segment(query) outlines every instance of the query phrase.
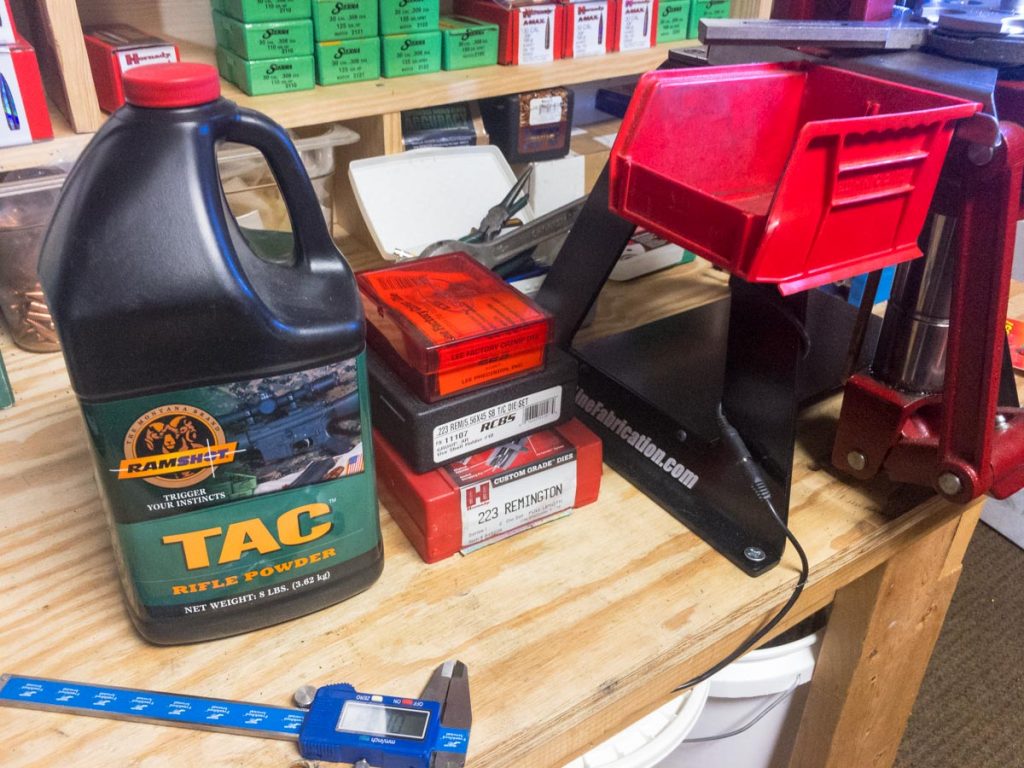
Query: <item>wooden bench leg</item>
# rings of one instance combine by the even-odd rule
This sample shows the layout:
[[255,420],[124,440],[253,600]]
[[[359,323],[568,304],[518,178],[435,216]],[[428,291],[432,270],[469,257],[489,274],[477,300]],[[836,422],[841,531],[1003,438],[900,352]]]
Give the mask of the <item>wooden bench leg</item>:
[[980,499],[961,514],[922,537],[882,565],[837,592],[789,768],[888,768],[893,762],[960,574],[962,559],[983,505]]

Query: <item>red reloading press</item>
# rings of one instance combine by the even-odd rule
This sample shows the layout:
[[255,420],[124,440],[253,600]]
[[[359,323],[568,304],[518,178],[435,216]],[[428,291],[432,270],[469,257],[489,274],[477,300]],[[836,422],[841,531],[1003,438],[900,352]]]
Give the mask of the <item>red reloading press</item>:
[[[573,350],[580,361],[580,417],[604,439],[606,461],[751,576],[777,564],[786,540],[760,503],[769,493],[785,520],[800,405],[842,387],[845,391],[832,457],[835,468],[861,481],[883,472],[896,481],[926,486],[959,503],[989,493],[1002,499],[1024,486],[1024,427],[1010,364],[1005,322],[1024,161],[1024,85],[1012,78],[1024,63],[1024,26],[1015,11],[984,6],[965,19],[962,4],[932,4],[911,10],[873,2],[844,6],[842,22],[706,20],[700,35],[707,48],[673,51],[665,66],[640,80],[609,162],[546,279],[537,300],[556,315],[555,341],[571,349],[573,337],[637,223],[691,249],[729,271],[731,297]],[[863,272],[871,275],[859,310],[822,287]],[[881,268],[899,264],[883,321],[870,313]],[[814,18],[824,12],[811,2],[787,3],[780,13]],[[625,437],[639,434],[657,448],[652,458]],[[665,465],[686,467],[685,484],[669,475]]]

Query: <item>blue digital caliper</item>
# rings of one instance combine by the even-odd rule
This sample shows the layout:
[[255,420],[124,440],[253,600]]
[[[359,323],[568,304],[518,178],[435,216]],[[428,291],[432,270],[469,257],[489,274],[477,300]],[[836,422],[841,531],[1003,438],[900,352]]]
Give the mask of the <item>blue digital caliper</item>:
[[437,667],[419,699],[360,693],[347,683],[318,687],[307,710],[108,686],[101,686],[8,674],[0,675],[0,705],[20,707],[296,741],[303,758],[383,768],[460,768],[464,767],[471,723],[468,672],[464,663],[450,660]]

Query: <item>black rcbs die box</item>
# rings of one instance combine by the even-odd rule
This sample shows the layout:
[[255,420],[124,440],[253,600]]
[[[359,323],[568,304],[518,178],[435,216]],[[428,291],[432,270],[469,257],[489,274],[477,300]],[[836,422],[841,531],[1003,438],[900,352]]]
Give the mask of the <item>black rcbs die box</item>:
[[481,389],[432,403],[425,402],[414,395],[373,349],[368,350],[371,408],[373,425],[392,444],[413,471],[421,473],[520,435],[565,422],[573,416],[578,364],[572,356],[552,346],[548,349],[547,363],[544,369]]

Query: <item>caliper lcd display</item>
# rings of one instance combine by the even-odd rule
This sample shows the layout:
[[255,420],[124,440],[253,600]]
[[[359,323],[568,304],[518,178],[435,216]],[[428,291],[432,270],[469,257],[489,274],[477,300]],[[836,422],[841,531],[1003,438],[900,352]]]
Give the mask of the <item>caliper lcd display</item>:
[[422,740],[425,735],[430,713],[425,711],[365,703],[351,700],[344,703],[336,729],[340,732],[362,733],[381,736],[389,736]]

